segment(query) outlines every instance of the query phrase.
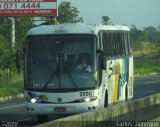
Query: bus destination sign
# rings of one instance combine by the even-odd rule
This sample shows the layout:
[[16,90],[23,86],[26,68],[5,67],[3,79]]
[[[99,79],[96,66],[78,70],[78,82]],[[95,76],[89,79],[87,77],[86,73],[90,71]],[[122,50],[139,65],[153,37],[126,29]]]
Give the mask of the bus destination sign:
[[57,0],[0,0],[0,16],[57,16]]

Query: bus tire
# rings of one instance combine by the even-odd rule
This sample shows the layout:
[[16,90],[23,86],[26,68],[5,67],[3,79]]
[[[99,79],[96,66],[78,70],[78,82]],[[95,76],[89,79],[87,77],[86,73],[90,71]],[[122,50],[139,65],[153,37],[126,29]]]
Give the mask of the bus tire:
[[42,123],[47,122],[48,118],[48,115],[37,115],[38,122]]
[[128,102],[128,86],[126,84],[125,91],[125,102]]
[[106,90],[105,94],[104,107],[108,107],[108,92]]

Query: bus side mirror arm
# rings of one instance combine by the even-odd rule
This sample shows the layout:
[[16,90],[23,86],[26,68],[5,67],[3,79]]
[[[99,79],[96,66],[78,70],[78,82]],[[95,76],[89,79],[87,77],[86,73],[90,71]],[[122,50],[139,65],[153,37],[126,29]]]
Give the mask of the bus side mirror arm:
[[97,49],[96,52],[98,54],[103,54],[103,53],[102,49]]
[[106,70],[106,64],[107,66],[106,59],[106,58],[103,53],[102,49],[97,49],[96,51],[98,55],[99,56],[101,61],[100,62],[101,68],[102,70]]
[[102,70],[106,70],[107,62],[107,58],[103,56],[102,59],[101,65],[102,69]]

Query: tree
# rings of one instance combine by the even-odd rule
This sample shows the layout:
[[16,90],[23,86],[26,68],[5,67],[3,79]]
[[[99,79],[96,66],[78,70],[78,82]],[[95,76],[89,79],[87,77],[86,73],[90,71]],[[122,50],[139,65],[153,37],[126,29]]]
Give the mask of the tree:
[[71,6],[71,2],[61,2],[61,3],[58,8],[59,13],[57,19],[59,23],[74,23],[83,22],[83,21],[82,17],[78,17],[79,12],[76,7]]
[[1,34],[0,37],[0,57],[1,55],[0,60],[0,69],[5,69],[10,68],[11,64],[13,60],[13,57],[11,57],[11,52],[10,54],[11,51],[9,47],[10,47],[8,44],[8,43],[5,37]]
[[0,20],[0,25],[3,25],[5,21],[9,20],[5,17],[2,17],[1,15]]
[[10,43],[10,34],[11,36],[10,29],[10,23],[8,19],[4,17],[0,17],[0,57],[1,55],[0,60],[0,69],[4,69],[4,70],[8,68],[10,68],[12,60],[12,58],[10,52],[11,50],[10,45],[9,41]]
[[138,42],[142,41],[144,41],[140,39],[142,39],[141,34],[142,36],[142,31],[138,29],[137,28],[133,23],[131,26],[131,30],[132,40],[134,42],[140,41]]
[[[16,52],[15,52],[18,48],[21,52],[24,46],[25,37],[28,30],[32,27],[32,23],[30,18],[28,17],[20,17],[18,22],[17,18],[15,21],[16,21],[15,27],[16,26],[15,33],[16,39],[15,46],[15,50],[12,49],[12,48],[10,44],[11,38],[11,21],[6,17],[0,17],[0,57],[0,70],[7,70],[5,69],[15,70],[16,54]],[[21,56],[23,55],[22,53]]]
[[102,16],[102,23],[103,25],[107,25],[111,23],[109,22],[110,20],[111,19],[107,16]]
[[158,35],[157,30],[153,27],[146,27],[146,29],[145,27],[142,35],[142,39],[145,41],[153,42],[157,42]]
[[3,36],[6,43],[7,44],[9,44],[10,40],[10,34],[11,36],[10,29],[10,24],[9,20],[5,20],[5,18],[0,18],[0,32],[1,38]]
[[160,23],[157,29],[157,37],[158,35],[157,42],[159,42],[160,43]]
[[16,39],[15,48],[18,49],[23,49],[24,45],[25,38],[28,30],[31,28],[32,28],[33,24],[31,20],[31,17],[21,17],[17,20],[16,21],[16,28],[15,26],[16,30]]

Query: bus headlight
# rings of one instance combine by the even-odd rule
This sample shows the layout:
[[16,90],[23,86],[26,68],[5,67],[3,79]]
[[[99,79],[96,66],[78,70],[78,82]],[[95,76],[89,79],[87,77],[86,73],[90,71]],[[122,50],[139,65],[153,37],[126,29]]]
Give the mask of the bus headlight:
[[38,95],[37,97],[33,98],[30,99],[30,102],[33,103],[40,103],[42,101],[40,97],[39,99]]
[[94,101],[98,98],[96,97],[85,97],[78,100],[81,102],[89,102]]
[[85,97],[87,98],[84,98],[85,103],[86,102],[90,102],[91,98],[89,97]]
[[34,98],[32,98],[31,101],[31,103],[36,103],[36,99]]

